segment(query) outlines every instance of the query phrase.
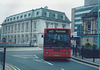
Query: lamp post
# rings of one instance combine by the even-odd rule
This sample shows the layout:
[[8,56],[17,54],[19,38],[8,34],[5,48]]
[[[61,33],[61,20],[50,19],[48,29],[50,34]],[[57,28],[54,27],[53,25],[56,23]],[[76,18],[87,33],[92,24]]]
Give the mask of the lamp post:
[[98,1],[98,26],[97,30],[98,34],[98,44],[97,48],[99,48],[99,2],[100,4],[99,0]]

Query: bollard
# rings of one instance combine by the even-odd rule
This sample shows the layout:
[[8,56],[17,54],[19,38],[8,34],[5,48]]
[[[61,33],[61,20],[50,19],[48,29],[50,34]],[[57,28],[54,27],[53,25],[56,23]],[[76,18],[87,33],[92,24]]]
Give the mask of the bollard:
[[82,46],[81,50],[82,60],[83,58],[84,51],[82,50],[84,50],[84,46]]
[[81,47],[79,47],[79,56],[81,56]]
[[74,48],[74,44],[73,47],[73,57],[74,55],[74,51],[75,53]]
[[77,45],[75,48],[75,57],[77,57]]
[[93,47],[93,62],[95,62],[95,49],[96,49],[94,45]]

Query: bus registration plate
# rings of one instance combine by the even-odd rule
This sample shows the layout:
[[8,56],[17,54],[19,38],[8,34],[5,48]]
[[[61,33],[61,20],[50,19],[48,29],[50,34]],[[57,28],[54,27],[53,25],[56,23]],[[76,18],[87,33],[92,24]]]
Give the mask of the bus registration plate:
[[55,54],[54,56],[61,56],[59,54]]

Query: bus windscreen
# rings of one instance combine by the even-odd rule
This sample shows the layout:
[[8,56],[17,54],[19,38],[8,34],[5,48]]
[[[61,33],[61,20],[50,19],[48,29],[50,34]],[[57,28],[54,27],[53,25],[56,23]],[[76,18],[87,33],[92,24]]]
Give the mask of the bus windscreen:
[[45,36],[44,40],[45,38],[44,43],[44,47],[70,47],[70,34],[45,34]]

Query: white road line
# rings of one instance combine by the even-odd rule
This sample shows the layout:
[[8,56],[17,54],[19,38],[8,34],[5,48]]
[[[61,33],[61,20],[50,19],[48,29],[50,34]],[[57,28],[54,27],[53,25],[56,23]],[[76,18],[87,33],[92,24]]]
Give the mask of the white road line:
[[61,70],[66,70],[62,68],[61,68]]
[[98,67],[85,63],[72,59],[71,60],[79,63],[82,64],[92,67],[99,69],[99,67]]
[[47,64],[52,66],[53,64],[47,61],[45,61],[42,59],[32,59],[35,61]]
[[33,59],[34,61],[42,63],[46,63],[42,61],[40,61],[42,60]]
[[47,61],[44,62],[48,64],[50,65],[54,65],[53,64]]
[[36,58],[40,58],[35,55],[34,56]]
[[39,58],[35,55],[12,55],[12,56],[22,58],[26,58],[24,59],[31,58]]

